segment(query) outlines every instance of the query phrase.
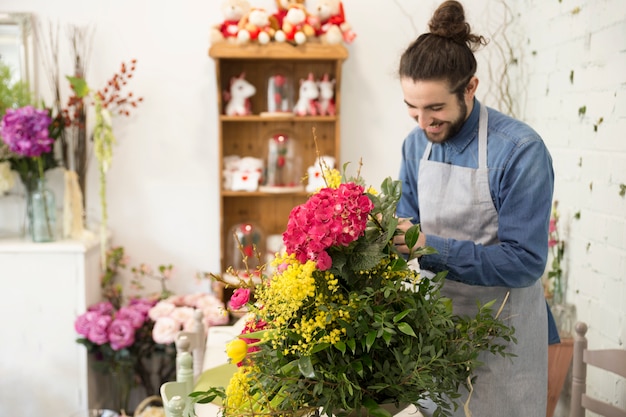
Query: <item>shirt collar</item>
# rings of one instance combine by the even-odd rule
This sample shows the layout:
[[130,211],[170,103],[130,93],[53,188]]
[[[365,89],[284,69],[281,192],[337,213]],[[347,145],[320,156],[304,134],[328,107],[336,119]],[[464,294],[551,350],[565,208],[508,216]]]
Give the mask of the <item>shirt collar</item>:
[[452,147],[460,153],[477,137],[478,131],[480,108],[481,105],[475,97],[473,100],[473,108],[468,118],[463,125],[460,131],[454,136],[448,139],[445,143]]

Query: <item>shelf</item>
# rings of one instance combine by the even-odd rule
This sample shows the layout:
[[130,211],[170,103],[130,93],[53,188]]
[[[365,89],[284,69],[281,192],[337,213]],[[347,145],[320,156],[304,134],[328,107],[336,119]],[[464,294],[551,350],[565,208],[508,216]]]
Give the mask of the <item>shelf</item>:
[[220,115],[220,121],[225,122],[234,122],[238,123],[245,122],[253,123],[264,122],[295,122],[302,123],[319,122],[332,123],[337,121],[337,116],[298,116],[294,115],[284,116],[267,116],[259,115],[237,116],[232,116]]
[[344,45],[340,44],[326,44],[311,42],[296,46],[288,43],[281,43],[273,42],[265,45],[255,44],[249,44],[243,45],[227,42],[220,42],[212,45],[209,50],[209,56],[213,58],[222,59],[268,59],[309,60],[345,60],[348,56],[348,52]]
[[310,193],[305,191],[289,192],[280,192],[272,193],[274,192],[250,191],[235,191],[223,190],[221,193],[222,196],[228,198],[264,197],[265,198],[288,197],[306,197],[310,195]]

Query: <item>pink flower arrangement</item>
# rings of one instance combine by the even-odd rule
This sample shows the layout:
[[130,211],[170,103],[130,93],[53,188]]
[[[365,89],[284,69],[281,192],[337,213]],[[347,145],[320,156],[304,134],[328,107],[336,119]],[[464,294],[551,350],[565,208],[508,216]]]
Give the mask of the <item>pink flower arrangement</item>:
[[118,351],[124,348],[128,348],[134,344],[136,339],[136,333],[146,324],[148,317],[148,310],[156,301],[144,299],[132,299],[128,306],[122,307],[118,310],[114,308],[113,304],[108,301],[98,303],[88,308],[88,310],[77,318],[74,324],[76,332],[94,344],[100,346],[104,345],[108,343],[113,351]]
[[374,207],[372,201],[365,195],[363,186],[351,182],[340,184],[338,188],[324,188],[309,198],[306,203],[294,208],[290,214],[286,231],[282,236],[288,253],[294,253],[297,260],[303,263],[309,260],[316,261],[318,269],[324,271],[329,269],[332,265],[332,259],[326,250],[332,246],[347,246],[358,239],[363,233],[367,224],[368,215]]

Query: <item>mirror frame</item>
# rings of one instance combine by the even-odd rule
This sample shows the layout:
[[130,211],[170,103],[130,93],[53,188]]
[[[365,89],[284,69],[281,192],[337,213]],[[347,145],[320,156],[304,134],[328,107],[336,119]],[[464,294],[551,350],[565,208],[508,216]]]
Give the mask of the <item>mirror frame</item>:
[[36,38],[34,17],[32,13],[22,13],[10,12],[6,13],[0,12],[0,27],[5,26],[18,26],[18,33],[14,41],[20,44],[19,56],[16,70],[21,80],[27,82],[30,89],[36,99],[38,96],[38,78],[36,72],[37,67],[36,62],[37,55],[36,50]]

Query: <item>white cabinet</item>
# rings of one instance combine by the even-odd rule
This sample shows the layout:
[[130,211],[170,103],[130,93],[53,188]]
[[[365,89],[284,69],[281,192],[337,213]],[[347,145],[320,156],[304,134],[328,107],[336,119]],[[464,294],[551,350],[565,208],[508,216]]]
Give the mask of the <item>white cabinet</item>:
[[77,335],[73,326],[75,318],[93,303],[101,300],[99,280],[100,272],[99,246],[98,238],[87,241],[62,240],[50,243],[34,243],[25,240],[13,239],[0,239],[0,416],[46,416],[69,417],[78,411],[97,406],[94,371],[89,369],[85,347],[75,342]]

